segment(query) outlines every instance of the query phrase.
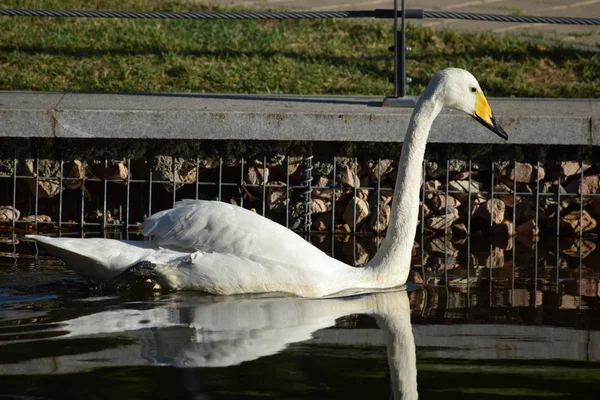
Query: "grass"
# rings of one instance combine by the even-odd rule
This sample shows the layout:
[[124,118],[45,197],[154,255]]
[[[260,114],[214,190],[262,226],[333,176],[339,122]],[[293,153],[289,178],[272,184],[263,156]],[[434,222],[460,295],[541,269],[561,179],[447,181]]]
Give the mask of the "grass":
[[[184,92],[340,94],[386,95],[392,91],[392,57],[387,48],[393,43],[391,23],[353,20],[253,21],[181,21],[0,17],[0,90],[23,90],[114,92]],[[414,81],[409,87],[409,94],[419,94],[435,71],[451,66],[466,68],[477,76],[489,96],[546,97],[600,97],[600,53],[572,48],[564,44],[524,40],[515,35],[496,36],[490,33],[475,34],[433,30],[411,25],[407,30],[408,42],[414,50],[409,57],[407,71]],[[207,7],[185,1],[116,0],[37,0],[5,0],[0,7],[11,8],[110,9],[117,10],[206,10]]]

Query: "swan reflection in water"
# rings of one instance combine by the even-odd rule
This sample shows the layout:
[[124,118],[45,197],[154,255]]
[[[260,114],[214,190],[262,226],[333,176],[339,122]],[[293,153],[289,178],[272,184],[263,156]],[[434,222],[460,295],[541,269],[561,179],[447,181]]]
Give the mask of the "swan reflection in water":
[[389,368],[395,399],[412,399],[418,397],[415,345],[410,320],[410,307],[408,293],[404,290],[341,297],[313,299],[283,297],[221,297],[177,296],[150,309],[124,309],[103,311],[44,326],[40,324],[37,337],[45,332],[54,339],[114,337],[116,334],[135,337],[140,344],[141,356],[118,355],[111,359],[111,365],[167,365],[187,368],[194,367],[219,367],[235,365],[278,353],[291,344],[310,340],[316,331],[335,325],[336,319],[352,314],[367,314],[373,316],[386,337]]

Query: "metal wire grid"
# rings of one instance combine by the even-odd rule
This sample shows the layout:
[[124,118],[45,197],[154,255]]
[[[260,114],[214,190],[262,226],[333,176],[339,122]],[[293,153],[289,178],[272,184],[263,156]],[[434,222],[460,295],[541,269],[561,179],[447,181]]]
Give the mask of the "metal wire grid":
[[[448,228],[448,202],[446,202],[445,225],[443,240],[445,245],[443,274],[439,274],[435,269],[427,269],[424,257],[424,233],[421,237],[421,273],[426,285],[444,285],[447,289],[446,295],[450,297],[450,288],[460,288],[465,290],[466,304],[454,304],[454,308],[468,308],[478,304],[472,304],[471,290],[474,285],[479,289],[486,280],[489,286],[489,306],[493,306],[494,288],[510,288],[510,297],[509,304],[513,305],[515,301],[514,296],[516,290],[525,289],[533,282],[532,306],[541,306],[541,288],[547,289],[551,286],[557,295],[567,286],[571,294],[577,297],[578,309],[582,304],[582,286],[585,279],[599,280],[597,275],[587,273],[584,277],[583,258],[583,225],[582,221],[584,198],[597,198],[600,193],[583,193],[584,172],[583,163],[579,161],[579,193],[560,193],[561,178],[558,174],[556,192],[541,192],[539,174],[541,165],[538,160],[536,167],[536,192],[517,191],[517,179],[513,180],[513,193],[494,191],[495,170],[492,166],[490,191],[477,191],[478,195],[490,195],[490,200],[502,195],[513,195],[513,205],[517,205],[517,196],[529,196],[535,198],[535,225],[539,229],[540,197],[556,197],[557,201],[555,241],[555,275],[547,268],[540,275],[539,239],[536,235],[533,241],[533,268],[517,271],[517,247],[519,243],[515,234],[510,237],[511,268],[508,275],[504,270],[495,277],[493,264],[495,244],[489,243],[489,265],[482,265],[488,272],[487,276],[480,274],[476,277],[472,276],[471,240],[479,240],[471,236],[471,211],[467,216],[467,241],[466,279],[459,273],[449,273]],[[575,277],[571,271],[563,271],[562,277],[560,234],[561,209],[560,204],[561,197],[578,197],[580,219],[578,237],[574,238],[574,244],[578,249],[578,264]],[[426,190],[423,186],[422,199],[429,193],[444,194],[446,198],[453,194],[465,194],[461,191],[449,190],[449,160],[446,164],[446,182],[444,190]],[[472,194],[471,188],[472,170],[472,162],[468,161],[468,210],[472,210]],[[516,207],[512,206],[512,217],[513,233],[516,226]],[[494,208],[491,207],[490,227],[494,226]],[[421,218],[421,232],[423,233],[424,216],[422,207]],[[516,170],[517,162],[513,160],[513,166]],[[422,176],[425,177],[425,161]]]
[[[377,179],[377,186],[366,186],[340,187],[337,178],[338,159],[334,157],[331,184],[326,187],[315,187],[312,182],[312,156],[304,162],[303,180],[297,185],[290,185],[290,175],[286,174],[286,184],[272,184],[263,179],[262,185],[244,183],[246,160],[241,159],[239,166],[240,182],[224,182],[223,177],[224,160],[219,159],[215,181],[200,180],[199,168],[200,158],[196,157],[196,182],[183,182],[179,180],[175,157],[171,157],[173,180],[153,179],[153,169],[149,168],[148,179],[131,179],[131,159],[126,160],[128,175],[126,180],[88,177],[84,163],[84,176],[80,178],[64,177],[64,161],[60,160],[59,176],[39,176],[39,157],[35,160],[36,170],[35,177],[17,174],[19,161],[16,156],[13,160],[13,175],[0,175],[0,181],[6,184],[10,182],[13,208],[17,207],[17,183],[27,180],[35,180],[34,219],[26,221],[13,218],[9,221],[1,221],[0,226],[10,225],[14,233],[22,224],[32,226],[36,230],[43,225],[55,225],[59,236],[65,234],[64,228],[79,227],[83,233],[84,228],[121,228],[127,239],[131,228],[137,228],[139,224],[131,222],[131,186],[140,185],[147,188],[147,216],[158,210],[153,204],[154,188],[156,184],[172,184],[171,205],[175,204],[183,186],[194,187],[195,199],[199,198],[205,188],[216,190],[216,200],[223,200],[222,193],[225,188],[233,188],[241,192],[239,205],[244,207],[244,192],[249,188],[256,188],[262,191],[259,214],[267,215],[267,191],[271,188],[285,189],[285,226],[290,227],[290,206],[293,190],[301,190],[305,216],[299,232],[311,233],[311,211],[310,202],[312,191],[317,188],[331,190],[331,214],[336,214],[338,192],[351,192],[355,198],[359,190],[378,193],[375,206],[377,230],[381,208],[380,193],[394,189],[381,187],[381,179]],[[512,249],[512,269],[509,278],[505,272],[495,275],[493,264],[495,244],[489,244],[489,265],[482,265],[476,274],[475,266],[471,265],[471,257],[467,257],[466,277],[450,269],[449,252],[449,206],[446,200],[445,219],[443,237],[444,250],[443,273],[434,268],[428,268],[424,259],[425,232],[424,231],[425,220],[424,207],[420,211],[421,271],[423,279],[429,284],[443,284],[447,286],[466,286],[467,299],[473,282],[489,281],[490,294],[495,285],[506,285],[509,281],[514,292],[515,279],[522,278],[533,282],[535,292],[539,285],[545,285],[550,279],[547,271],[540,275],[538,251],[539,240],[532,241],[535,254],[533,271],[516,271],[516,252],[517,242],[513,234],[510,238]],[[58,218],[56,222],[38,221],[39,203],[39,181],[58,181],[60,189],[68,181],[80,183],[80,217],[78,222],[64,219],[63,190],[58,192]],[[584,193],[583,187],[584,167],[580,161],[580,193],[540,192],[540,179],[536,179],[536,188],[534,192],[518,191],[516,178],[513,182],[513,193],[494,191],[496,176],[492,164],[489,191],[472,192],[472,163],[468,161],[468,173],[467,209],[472,211],[474,194],[494,199],[499,196],[513,195],[513,204],[517,205],[517,196],[535,198],[535,223],[539,226],[540,198],[555,197],[560,205],[561,198],[579,196],[579,217],[583,214],[584,198],[600,196],[596,193],[590,194]],[[102,222],[89,222],[85,220],[86,204],[85,192],[86,184],[102,184],[103,194],[102,205]],[[560,238],[561,209],[558,205],[556,215],[556,271],[552,273],[558,293],[560,284],[575,279],[580,283],[584,277],[581,239],[579,239],[579,269],[577,277],[561,277]],[[115,223],[109,224],[107,220],[108,205],[107,200],[109,191],[117,187],[123,188],[125,184],[125,204],[121,206],[124,211]],[[449,159],[446,163],[445,184],[443,188],[431,190],[423,188],[421,192],[422,201],[430,194],[450,195],[465,194],[464,191],[453,190],[449,187],[450,177]],[[357,231],[356,210],[354,206],[352,231],[353,257],[357,263],[357,237],[365,233]],[[467,255],[471,252],[472,215],[467,212]],[[331,239],[331,255],[336,256],[334,236],[339,234],[333,221],[330,229]],[[512,207],[513,231],[517,224],[516,207]],[[352,164],[353,172],[358,176],[358,159],[354,158]],[[378,175],[381,176],[381,159],[377,159]],[[583,232],[583,223],[579,220],[579,237]],[[492,207],[489,225],[493,225],[494,216]],[[290,159],[286,156],[285,165],[289,171]],[[106,156],[102,161],[106,169],[109,161]],[[482,272],[483,268],[487,268],[487,277]],[[263,167],[268,163],[263,157]],[[538,173],[541,165],[537,162]],[[425,179],[425,167],[422,175]]]

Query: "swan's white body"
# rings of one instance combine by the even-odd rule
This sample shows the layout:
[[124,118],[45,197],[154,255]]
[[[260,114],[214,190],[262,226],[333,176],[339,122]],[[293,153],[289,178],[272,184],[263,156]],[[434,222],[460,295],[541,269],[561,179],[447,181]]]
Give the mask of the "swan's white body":
[[199,290],[215,294],[282,292],[307,297],[321,297],[352,289],[371,289],[395,287],[405,283],[410,269],[410,255],[418,221],[419,193],[422,163],[429,131],[434,119],[444,106],[464,111],[504,138],[506,134],[497,124],[475,78],[466,71],[458,69],[446,69],[435,75],[414,109],[402,151],[389,226],[382,246],[374,258],[364,268],[354,268],[328,256],[286,228],[247,210],[221,202],[184,200],[174,208],[153,215],[143,223],[143,233],[152,239],[146,242],[120,241],[108,239],[82,239],[48,238],[37,235],[28,236],[45,245],[50,251],[83,276],[99,282],[111,279],[137,263],[147,261],[157,265],[155,270],[158,282],[164,287],[180,290]]

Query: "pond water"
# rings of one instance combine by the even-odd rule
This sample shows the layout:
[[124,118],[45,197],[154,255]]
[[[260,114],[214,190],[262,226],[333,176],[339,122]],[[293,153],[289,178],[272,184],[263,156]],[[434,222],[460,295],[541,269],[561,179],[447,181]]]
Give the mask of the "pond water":
[[[259,397],[300,399],[357,398],[456,398],[465,399],[532,398],[540,397],[590,399],[600,398],[600,316],[596,268],[581,254],[565,264],[562,251],[557,255],[552,249],[515,247],[502,253],[502,264],[496,260],[501,254],[488,244],[468,244],[473,257],[458,256],[448,245],[441,253],[438,245],[425,241],[429,259],[419,266],[420,253],[415,255],[414,282],[398,290],[328,299],[306,299],[272,296],[245,296],[217,297],[194,293],[162,293],[151,291],[143,284],[116,292],[100,291],[81,281],[58,262],[24,242],[17,244],[2,244],[0,260],[0,399],[169,399],[254,398]],[[357,259],[357,249],[341,249],[335,256]],[[554,269],[546,260],[558,260]],[[486,268],[485,253],[492,258]],[[473,256],[481,260],[475,266]]]

